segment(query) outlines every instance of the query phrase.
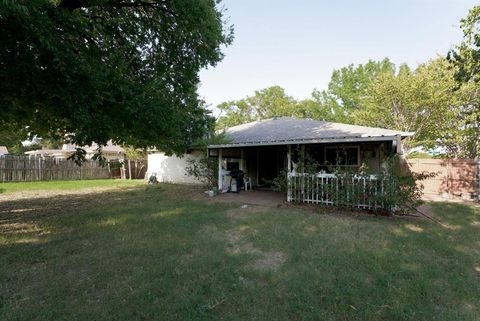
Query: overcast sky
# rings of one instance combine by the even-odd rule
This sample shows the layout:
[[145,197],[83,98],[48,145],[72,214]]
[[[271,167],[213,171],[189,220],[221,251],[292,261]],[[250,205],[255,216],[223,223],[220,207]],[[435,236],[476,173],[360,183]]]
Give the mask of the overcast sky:
[[257,90],[273,85],[280,85],[286,89],[286,93],[298,99],[309,97],[314,88],[324,89],[327,85],[333,70],[354,63],[364,63],[371,59],[381,59],[388,56],[395,64],[406,63],[413,67],[438,55],[444,55],[463,38],[458,22],[479,1],[461,0],[338,0],[334,1],[320,0],[224,0],[223,4],[227,9],[226,14],[235,28],[235,38],[233,44],[224,50],[225,58],[217,66],[201,71],[201,80],[200,95],[213,107],[224,101],[243,98]]

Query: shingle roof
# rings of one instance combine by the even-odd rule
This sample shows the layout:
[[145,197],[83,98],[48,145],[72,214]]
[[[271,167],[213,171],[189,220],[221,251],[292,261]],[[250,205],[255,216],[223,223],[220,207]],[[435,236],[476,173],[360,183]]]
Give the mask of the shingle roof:
[[[106,143],[108,144],[101,149],[105,153],[111,152],[112,153],[122,153],[125,151],[124,148],[118,145],[112,144],[114,143],[110,140]],[[98,144],[94,143],[90,146],[82,146],[83,149],[88,152],[94,152],[98,149]],[[63,150],[68,151],[75,151],[75,149],[79,146],[72,144],[64,144],[62,147]]]
[[332,140],[359,141],[367,139],[374,140],[377,138],[383,140],[388,137],[393,137],[399,135],[403,138],[414,135],[413,133],[379,128],[344,124],[308,119],[301,119],[290,117],[280,117],[252,122],[228,128],[225,133],[230,142],[220,146],[249,145],[274,144],[289,143],[312,143]]
[[[61,149],[42,149],[25,152],[25,154],[32,155],[59,155],[71,153],[75,152],[76,148],[80,146],[72,144],[63,144]],[[118,145],[113,144],[112,141],[108,141],[106,146],[101,149],[104,154],[113,153],[111,154],[120,153],[124,153],[124,148]],[[92,153],[96,151],[98,147],[98,144],[94,143],[90,146],[81,146],[87,153]]]

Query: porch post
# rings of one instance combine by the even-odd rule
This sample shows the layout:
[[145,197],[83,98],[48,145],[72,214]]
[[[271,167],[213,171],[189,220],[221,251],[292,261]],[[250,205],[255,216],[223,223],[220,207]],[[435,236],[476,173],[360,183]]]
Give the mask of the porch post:
[[291,145],[288,145],[287,158],[287,163],[288,161],[287,168],[289,173],[290,173],[292,169],[291,166]]
[[403,158],[403,153],[402,142],[401,135],[396,135],[396,153],[401,157],[399,158]]
[[222,150],[223,149],[219,148],[218,153],[218,187],[219,193],[222,191],[223,187],[223,177],[222,162],[223,164],[222,157]]
[[[302,161],[302,165],[301,163],[302,168],[301,173],[304,174],[305,174],[305,145],[301,145]],[[302,175],[301,180],[301,192],[302,202],[305,198],[305,175]]]
[[302,173],[305,173],[305,145],[301,145],[302,161],[302,165],[301,163],[302,169]]
[[241,151],[241,155],[239,167],[240,170],[244,171],[244,150],[242,147]]
[[256,167],[257,165],[256,172],[256,184],[259,185],[260,185],[259,178],[259,147],[257,147],[256,150],[257,154],[256,152]]
[[291,167],[291,145],[288,145],[287,158],[288,165],[287,166],[287,202],[291,202],[292,197],[291,184],[291,180],[290,176],[292,168]]

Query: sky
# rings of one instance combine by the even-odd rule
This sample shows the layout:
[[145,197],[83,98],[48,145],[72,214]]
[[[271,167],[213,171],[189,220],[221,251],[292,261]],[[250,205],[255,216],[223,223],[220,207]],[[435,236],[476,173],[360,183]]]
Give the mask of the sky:
[[461,41],[462,35],[459,22],[478,1],[464,0],[346,0],[224,0],[221,6],[226,8],[225,16],[234,27],[235,38],[231,46],[223,49],[225,58],[215,66],[201,71],[199,93],[212,109],[221,102],[243,98],[261,89],[274,85],[282,86],[288,95],[298,99],[309,97],[314,88],[322,90],[326,88],[333,70],[352,64],[366,63],[369,59],[380,60],[387,57],[397,65],[404,63],[414,67],[439,55],[445,56],[448,51]]

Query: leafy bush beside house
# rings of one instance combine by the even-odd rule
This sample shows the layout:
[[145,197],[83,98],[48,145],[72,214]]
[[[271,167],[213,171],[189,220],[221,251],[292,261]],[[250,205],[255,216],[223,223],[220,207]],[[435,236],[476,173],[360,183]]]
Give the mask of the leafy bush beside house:
[[218,183],[218,159],[214,158],[209,158],[205,153],[199,158],[187,159],[187,165],[185,168],[186,175],[192,176],[199,181],[209,188],[216,187]]
[[208,154],[208,146],[215,144],[224,144],[230,142],[224,133],[215,133],[211,132],[208,137],[202,139],[195,142],[195,148],[202,151],[202,155],[197,158],[187,159],[187,163],[185,170],[186,175],[193,177],[204,184],[209,188],[212,188],[218,186],[218,159],[209,157]]

